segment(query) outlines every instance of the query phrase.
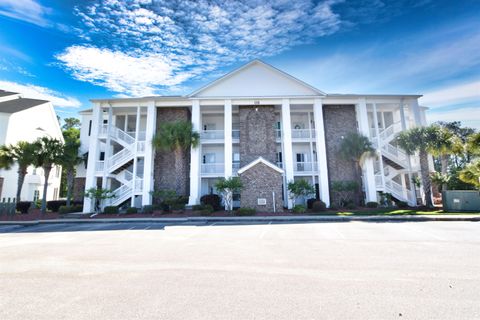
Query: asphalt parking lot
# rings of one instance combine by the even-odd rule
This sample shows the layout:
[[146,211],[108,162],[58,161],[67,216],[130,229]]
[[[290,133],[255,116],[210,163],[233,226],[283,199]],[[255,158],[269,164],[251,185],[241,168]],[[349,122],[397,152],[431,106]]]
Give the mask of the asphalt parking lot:
[[480,222],[415,222],[267,223],[241,224],[218,223],[196,224],[124,223],[42,224],[25,227],[0,225],[0,319],[480,319]]

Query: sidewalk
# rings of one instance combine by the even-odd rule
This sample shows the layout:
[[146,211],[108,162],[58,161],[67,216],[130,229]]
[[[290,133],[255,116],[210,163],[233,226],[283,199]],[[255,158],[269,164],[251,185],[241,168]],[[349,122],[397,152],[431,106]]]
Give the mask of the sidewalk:
[[95,219],[55,219],[43,220],[21,221],[0,221],[0,225],[29,225],[44,224],[67,223],[118,223],[141,222],[173,223],[204,222],[262,222],[339,222],[360,221],[377,222],[400,221],[476,221],[480,221],[480,215],[476,214],[463,214],[461,215],[409,215],[387,216],[372,215],[368,216],[337,216],[329,215],[307,216],[264,216],[258,217],[254,216],[250,217],[196,217],[174,218],[117,218]]

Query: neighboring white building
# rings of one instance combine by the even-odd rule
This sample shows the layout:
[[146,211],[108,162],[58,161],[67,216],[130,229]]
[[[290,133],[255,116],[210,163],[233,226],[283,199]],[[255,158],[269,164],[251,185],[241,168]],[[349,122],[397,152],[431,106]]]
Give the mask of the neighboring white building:
[[[425,108],[418,106],[419,95],[387,95],[327,94],[259,60],[255,60],[186,96],[158,96],[152,97],[92,100],[93,109],[82,112],[81,138],[83,151],[89,154],[87,170],[79,168],[77,178],[84,181],[85,189],[98,186],[115,190],[116,197],[110,204],[117,205],[128,202],[135,207],[152,203],[151,193],[155,186],[169,184],[164,177],[170,177],[170,164],[152,148],[151,141],[160,122],[182,118],[189,119],[201,136],[201,145],[190,152],[188,167],[188,191],[190,205],[197,204],[202,195],[214,192],[215,179],[237,175],[238,170],[260,157],[276,165],[283,176],[283,206],[291,208],[285,185],[290,181],[302,178],[316,186],[317,197],[330,205],[332,181],[352,180],[350,164],[342,163],[336,155],[336,148],[347,132],[357,131],[369,137],[377,149],[377,158],[367,160],[363,168],[365,201],[378,201],[378,191],[391,193],[395,198],[415,205],[418,195],[410,178],[419,172],[418,158],[407,154],[396,146],[393,139],[401,131],[416,126],[425,125]],[[92,211],[92,202],[85,198],[84,211]]]
[[[22,98],[21,94],[0,90],[0,145],[6,145],[15,144],[20,141],[34,142],[39,137],[46,136],[58,139],[63,141],[62,133],[53,107],[51,103],[47,101],[34,99]],[[21,196],[21,201],[33,201],[41,198],[43,190],[44,178],[42,169],[30,167],[24,181]],[[0,201],[14,201],[17,189],[18,169],[16,163],[11,169],[7,170],[0,169]],[[58,199],[60,190],[61,167],[55,167],[51,172],[49,179],[49,186],[47,194],[47,200],[54,200]]]

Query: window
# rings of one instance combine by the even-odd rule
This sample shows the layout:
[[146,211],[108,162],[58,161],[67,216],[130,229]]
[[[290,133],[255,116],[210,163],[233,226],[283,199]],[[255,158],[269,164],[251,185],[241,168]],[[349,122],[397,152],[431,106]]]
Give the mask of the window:
[[297,163],[298,162],[303,162],[301,163],[305,162],[305,154],[301,153],[297,153],[296,156]]
[[91,134],[92,124],[92,120],[90,120],[89,123],[88,136],[92,135]]
[[105,159],[105,152],[100,152],[100,161],[104,161]]
[[39,190],[34,190],[33,201],[35,202],[39,200],[40,192]]
[[216,126],[216,125],[212,123],[208,123],[203,125],[203,129],[204,131],[209,130],[215,130]]
[[103,122],[103,124],[108,124],[108,120],[106,119],[104,119]]
[[208,153],[203,155],[203,162],[204,164],[211,163],[215,163],[215,154],[213,153]]
[[282,163],[282,152],[276,152],[276,162],[278,163]]
[[236,163],[240,162],[240,154],[238,153],[233,153],[233,162],[237,162]]

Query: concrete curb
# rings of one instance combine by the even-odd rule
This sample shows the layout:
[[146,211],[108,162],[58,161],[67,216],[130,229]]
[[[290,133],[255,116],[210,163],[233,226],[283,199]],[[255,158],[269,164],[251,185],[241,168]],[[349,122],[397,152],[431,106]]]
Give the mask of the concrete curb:
[[43,224],[85,223],[130,223],[134,222],[167,223],[186,223],[193,222],[197,223],[220,222],[278,222],[338,222],[361,221],[371,222],[416,221],[465,221],[476,222],[480,221],[480,215],[413,215],[391,216],[379,216],[375,215],[365,216],[344,216],[321,215],[317,216],[275,216],[253,217],[197,217],[175,218],[124,218],[90,219],[58,219],[44,220],[22,221],[0,221],[0,225],[23,225],[25,226]]

